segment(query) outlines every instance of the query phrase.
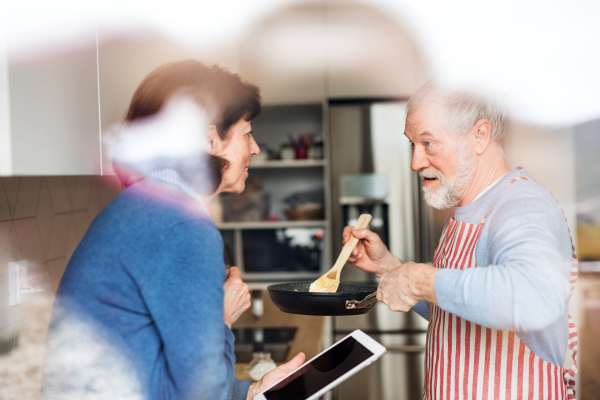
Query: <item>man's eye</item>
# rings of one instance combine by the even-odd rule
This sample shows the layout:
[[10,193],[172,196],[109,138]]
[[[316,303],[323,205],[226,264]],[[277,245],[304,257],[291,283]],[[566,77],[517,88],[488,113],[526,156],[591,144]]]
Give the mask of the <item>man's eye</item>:
[[433,143],[429,141],[426,141],[425,144],[426,147],[429,147],[433,145]]

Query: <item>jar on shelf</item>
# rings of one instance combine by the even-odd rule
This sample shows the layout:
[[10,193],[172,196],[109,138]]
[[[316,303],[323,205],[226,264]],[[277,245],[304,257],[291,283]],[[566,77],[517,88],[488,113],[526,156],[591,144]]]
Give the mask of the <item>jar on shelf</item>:
[[276,364],[271,357],[271,353],[262,351],[263,352],[253,352],[253,358],[251,362],[248,367],[250,376],[253,380],[257,381],[261,379],[265,374],[276,368]]
[[294,160],[296,157],[296,153],[294,147],[293,147],[289,144],[282,144],[280,151],[280,156],[281,160]]
[[312,154],[314,159],[319,160],[324,158],[324,145],[322,136],[316,136],[312,144]]

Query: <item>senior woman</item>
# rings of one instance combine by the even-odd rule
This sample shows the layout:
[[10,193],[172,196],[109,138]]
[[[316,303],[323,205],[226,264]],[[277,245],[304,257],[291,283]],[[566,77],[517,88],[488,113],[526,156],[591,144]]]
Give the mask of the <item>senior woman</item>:
[[232,324],[250,305],[250,296],[237,268],[225,269],[222,239],[205,206],[212,196],[222,192],[238,193],[243,192],[251,158],[260,152],[251,134],[251,122],[261,111],[259,89],[217,66],[209,67],[196,61],[190,60],[162,66],[147,76],[133,95],[125,123],[130,126],[159,117],[171,99],[179,93],[186,93],[205,113],[207,124],[205,151],[185,159],[158,158],[140,168],[135,165],[115,164],[116,172],[126,188],[96,217],[70,260],[58,289],[47,341],[43,396],[49,399],[249,399],[300,365],[304,359],[302,352],[288,363],[267,374],[257,383],[235,379]]

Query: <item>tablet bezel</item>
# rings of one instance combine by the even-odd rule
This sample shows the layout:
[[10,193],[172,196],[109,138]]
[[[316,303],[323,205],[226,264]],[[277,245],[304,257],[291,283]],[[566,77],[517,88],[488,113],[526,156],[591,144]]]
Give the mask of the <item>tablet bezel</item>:
[[345,340],[349,337],[352,337],[373,354],[370,357],[354,367],[350,370],[332,382],[320,389],[319,391],[304,400],[311,400],[316,399],[328,391],[353,375],[379,358],[386,352],[386,348],[360,330],[356,330],[338,341],[312,358],[266,389],[255,395],[253,400],[267,400],[263,394],[300,369],[304,367],[323,354],[327,352],[339,343]]

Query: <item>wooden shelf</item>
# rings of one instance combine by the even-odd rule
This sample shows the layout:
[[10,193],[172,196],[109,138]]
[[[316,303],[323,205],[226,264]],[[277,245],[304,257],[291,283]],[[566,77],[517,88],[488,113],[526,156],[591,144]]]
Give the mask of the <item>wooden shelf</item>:
[[267,221],[245,222],[224,222],[216,224],[219,229],[224,230],[237,230],[260,229],[277,229],[284,228],[307,227],[326,227],[329,223],[325,220],[304,220],[290,221],[286,220],[284,221]]
[[318,167],[326,165],[326,160],[322,159],[316,160],[308,160],[272,160],[257,162],[252,162],[250,169],[261,168],[287,168]]

